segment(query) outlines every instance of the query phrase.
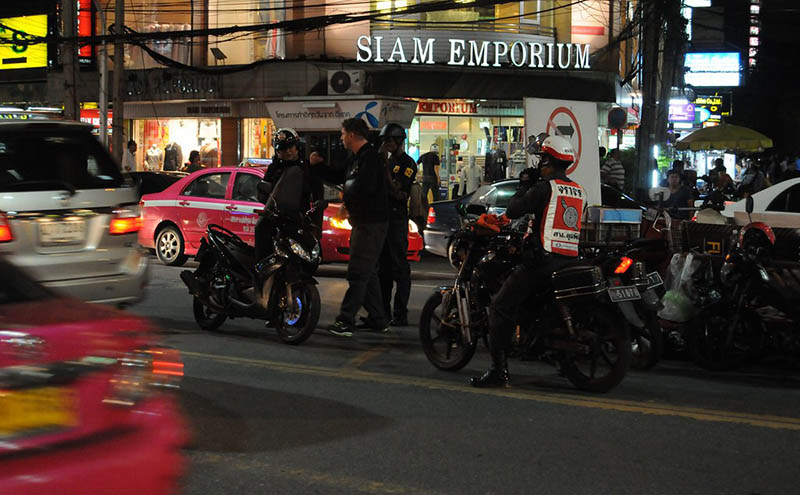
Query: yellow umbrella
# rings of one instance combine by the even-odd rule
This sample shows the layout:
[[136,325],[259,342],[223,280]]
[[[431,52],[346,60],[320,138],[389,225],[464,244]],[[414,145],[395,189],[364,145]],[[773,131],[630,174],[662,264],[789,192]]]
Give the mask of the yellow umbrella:
[[705,150],[728,150],[751,151],[759,151],[773,146],[773,141],[763,134],[748,128],[727,124],[720,125],[697,130],[679,139],[674,146],[679,150],[690,150],[694,151]]

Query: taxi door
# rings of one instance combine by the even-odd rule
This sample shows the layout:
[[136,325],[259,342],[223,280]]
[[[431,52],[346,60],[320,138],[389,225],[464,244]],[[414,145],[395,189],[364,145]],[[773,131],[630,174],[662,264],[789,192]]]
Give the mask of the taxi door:
[[263,171],[255,170],[240,169],[235,172],[231,191],[225,203],[225,209],[223,213],[223,226],[233,232],[250,245],[254,245],[255,240],[254,236],[255,226],[260,216],[258,212],[265,207],[258,200],[257,186],[263,176]]
[[182,233],[186,242],[194,248],[198,248],[209,224],[224,225],[223,214],[226,210],[226,196],[228,198],[231,172],[206,172],[200,174],[186,186],[177,199],[178,216]]

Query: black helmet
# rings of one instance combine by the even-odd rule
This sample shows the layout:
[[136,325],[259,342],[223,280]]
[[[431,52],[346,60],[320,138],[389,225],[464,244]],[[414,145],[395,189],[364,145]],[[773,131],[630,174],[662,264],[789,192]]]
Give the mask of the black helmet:
[[399,142],[406,138],[406,134],[404,128],[398,124],[394,123],[389,123],[382,128],[379,135],[381,142],[388,138],[392,138]]
[[297,146],[299,142],[299,137],[296,131],[290,128],[280,128],[274,134],[272,144],[275,151],[285,151],[293,146]]

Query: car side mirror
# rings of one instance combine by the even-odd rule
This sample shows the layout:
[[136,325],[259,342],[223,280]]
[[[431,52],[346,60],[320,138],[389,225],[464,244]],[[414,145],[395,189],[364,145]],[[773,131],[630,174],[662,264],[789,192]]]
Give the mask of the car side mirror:
[[478,204],[468,204],[466,207],[466,213],[479,216],[487,212],[487,210],[485,206]]
[[748,196],[746,199],[745,205],[746,211],[749,215],[753,213],[754,209],[754,201],[752,197],[753,196]]

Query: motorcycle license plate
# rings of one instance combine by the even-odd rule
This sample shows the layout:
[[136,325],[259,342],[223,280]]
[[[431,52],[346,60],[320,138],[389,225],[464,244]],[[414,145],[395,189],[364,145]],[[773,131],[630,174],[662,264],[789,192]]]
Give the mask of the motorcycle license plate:
[[608,287],[608,293],[611,301],[616,303],[641,299],[641,296],[636,286],[624,286],[620,287]]
[[648,289],[650,289],[663,285],[663,280],[658,272],[652,272],[647,275],[648,283]]
[[68,389],[50,387],[44,387],[26,390],[0,391],[0,438],[31,432],[76,426],[77,422],[74,399]]

